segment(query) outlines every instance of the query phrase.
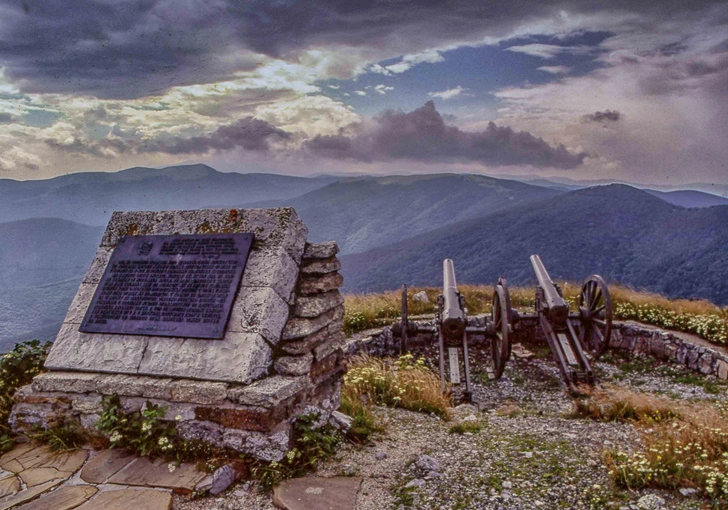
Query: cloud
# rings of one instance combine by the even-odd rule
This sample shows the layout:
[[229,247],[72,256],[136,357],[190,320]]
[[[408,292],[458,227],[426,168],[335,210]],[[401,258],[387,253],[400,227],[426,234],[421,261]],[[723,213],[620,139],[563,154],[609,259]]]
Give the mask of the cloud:
[[355,94],[361,96],[366,96],[367,94],[367,92],[363,90],[358,90],[354,91]]
[[543,66],[536,68],[538,70],[552,74],[567,74],[571,71],[571,67],[560,65],[558,66]]
[[563,46],[535,43],[533,44],[512,46],[507,48],[507,51],[517,52],[546,59],[550,59],[562,54],[571,54],[582,55],[587,54],[593,51],[593,48],[586,46]]
[[384,67],[378,66],[379,70],[375,72],[382,72],[382,68],[384,70],[383,74],[401,74],[422,63],[434,63],[443,62],[444,59],[439,51],[431,50],[422,53],[404,56],[401,61]]
[[374,87],[374,90],[379,93],[379,94],[384,95],[389,91],[394,90],[394,86],[387,86],[383,84],[379,84]]
[[151,144],[146,144],[140,149],[144,152],[162,152],[170,154],[203,154],[213,151],[226,151],[240,147],[249,151],[268,151],[270,139],[276,139],[286,140],[291,138],[291,134],[278,128],[263,120],[248,117],[239,120],[232,124],[220,127],[212,133],[207,135],[158,141]]
[[450,99],[459,95],[467,90],[459,85],[457,87],[438,92],[430,92],[427,94],[431,97],[437,97],[446,100]]
[[578,167],[587,158],[587,153],[572,153],[563,146],[552,146],[527,132],[518,132],[506,127],[499,127],[491,123],[483,130],[476,132],[465,132],[455,126],[447,125],[442,117],[436,110],[433,102],[429,101],[424,106],[409,113],[389,110],[376,117],[369,123],[362,123],[353,127],[351,135],[317,136],[304,143],[304,148],[320,157],[363,161],[404,159],[433,162],[475,162],[490,166],[527,165],[570,169]]
[[588,121],[599,122],[616,122],[620,120],[621,116],[620,112],[613,110],[607,110],[603,111],[597,111],[591,114],[585,115],[584,119]]

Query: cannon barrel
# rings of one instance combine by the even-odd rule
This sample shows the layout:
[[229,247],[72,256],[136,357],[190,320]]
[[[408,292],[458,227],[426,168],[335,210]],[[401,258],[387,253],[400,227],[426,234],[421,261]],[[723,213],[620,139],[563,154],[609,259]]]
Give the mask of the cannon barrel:
[[461,306],[460,294],[457,289],[457,284],[455,276],[454,265],[452,259],[445,259],[443,263],[443,308],[441,320],[442,332],[445,337],[449,340],[461,340],[465,331],[466,323],[464,311]]
[[569,308],[568,304],[559,293],[556,286],[549,275],[538,255],[532,255],[530,259],[538,281],[539,286],[543,293],[544,303],[549,319],[559,324],[563,324],[568,319]]

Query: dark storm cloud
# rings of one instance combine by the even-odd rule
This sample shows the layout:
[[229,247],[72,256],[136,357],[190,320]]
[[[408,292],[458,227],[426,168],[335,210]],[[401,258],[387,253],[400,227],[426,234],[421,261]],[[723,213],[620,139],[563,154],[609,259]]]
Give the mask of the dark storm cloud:
[[436,110],[433,102],[429,101],[422,107],[409,113],[398,111],[388,111],[374,118],[374,125],[357,127],[355,136],[318,136],[304,143],[304,148],[317,155],[336,159],[375,160],[407,159],[414,160],[450,162],[470,161],[492,166],[525,165],[570,169],[580,166],[588,153],[571,153],[562,145],[554,147],[527,132],[517,132],[508,127],[499,127],[491,122],[485,130],[474,132],[464,132],[455,126],[447,125]]
[[[116,2],[105,0],[12,0],[0,8],[0,63],[5,69],[5,77],[26,92],[53,92],[87,94],[105,98],[135,98],[161,92],[174,85],[213,82],[231,77],[235,72],[254,68],[258,63],[246,50],[273,56],[294,57],[299,50],[325,45],[365,48],[392,57],[466,40],[479,41],[484,36],[501,37],[510,34],[516,26],[546,17],[557,19],[562,9],[578,12],[621,9],[636,11],[655,8],[652,1],[615,3],[601,5],[563,0],[549,3],[532,0],[515,0],[510,2],[430,1],[339,0],[257,1],[222,0],[214,2],[177,2],[173,0],[129,0]],[[659,3],[661,15],[665,16],[682,3],[676,0]]]
[[621,116],[620,112],[615,110],[606,110],[604,111],[597,111],[584,117],[585,120],[599,123],[604,122],[616,122],[620,120]]
[[262,120],[248,117],[239,120],[233,124],[222,126],[209,135],[158,141],[150,144],[146,144],[140,148],[140,152],[162,152],[170,154],[203,154],[214,150],[223,151],[234,149],[239,147],[251,151],[268,151],[270,138],[289,139],[292,135]]

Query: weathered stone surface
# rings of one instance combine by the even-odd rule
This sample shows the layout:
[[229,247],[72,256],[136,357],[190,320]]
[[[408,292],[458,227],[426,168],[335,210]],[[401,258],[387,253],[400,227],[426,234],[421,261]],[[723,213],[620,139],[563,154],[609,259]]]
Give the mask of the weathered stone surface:
[[248,386],[240,386],[229,388],[227,392],[227,398],[234,402],[244,405],[272,408],[278,406],[281,402],[310,387],[310,382],[309,378],[305,376],[295,377],[272,376],[267,378],[260,380]]
[[78,510],[127,510],[131,509],[158,510],[171,510],[172,506],[172,497],[170,493],[160,491],[151,489],[122,489],[124,490],[107,491],[100,494],[88,502],[78,507]]
[[246,384],[264,376],[271,364],[272,349],[259,334],[228,332],[222,340],[183,339],[181,343],[176,338],[166,338],[152,337],[139,367],[139,373],[150,375],[174,375],[188,378],[238,382]]
[[182,438],[189,440],[195,440],[217,445],[222,445],[224,428],[219,424],[207,421],[191,420],[182,422],[177,425],[178,432]]
[[123,450],[116,449],[110,450],[103,450],[93,457],[81,470],[80,476],[86,483],[99,484],[106,483],[109,478],[133,461],[135,457]]
[[194,419],[195,414],[196,404],[171,402],[163,400],[151,399],[136,397],[120,397],[123,412],[126,414],[139,411],[146,409],[148,403],[167,408],[163,419],[170,421],[177,421],[177,416],[181,417],[181,421]]
[[35,447],[33,444],[28,447],[21,445],[23,447],[12,451],[5,455],[0,460],[0,467],[5,470],[16,473],[38,466],[49,460],[55,454],[46,446],[41,446]]
[[723,360],[718,360],[717,365],[717,370],[716,370],[718,378],[722,380],[728,380],[728,362],[727,362]]
[[344,297],[337,290],[317,295],[299,297],[296,301],[294,315],[303,318],[315,318],[344,303]]
[[301,376],[309,373],[313,362],[313,355],[309,353],[299,356],[286,356],[277,358],[274,362],[274,368],[279,375]]
[[46,372],[38,375],[33,379],[32,386],[35,391],[42,392],[59,392],[86,393],[96,391],[96,382],[100,375],[92,373],[66,372]]
[[185,380],[180,380],[170,383],[171,397],[171,401],[204,404],[216,404],[223,403],[226,398],[226,394],[228,385],[226,383],[205,381]]
[[697,368],[701,373],[706,375],[712,373],[713,361],[713,355],[709,353],[704,353],[698,360]]
[[59,370],[65,370],[69,369],[108,372],[135,373],[141,360],[150,337],[106,334],[92,334],[79,332],[77,324],[63,324],[58,334],[45,363],[46,369]]
[[286,419],[286,409],[280,408],[268,409],[255,407],[245,408],[230,406],[201,406],[196,408],[195,417],[198,421],[218,423],[229,429],[236,429],[252,431],[262,431],[266,432],[271,430],[281,422]]
[[192,492],[197,484],[207,475],[197,470],[193,463],[184,463],[171,470],[168,463],[162,459],[150,460],[146,458],[137,458],[109,478],[109,483],[125,485],[169,488],[177,491]]
[[302,277],[299,288],[300,294],[315,294],[327,292],[337,289],[342,286],[344,281],[343,276],[339,273],[330,273],[323,276],[312,276]]
[[81,283],[77,292],[68,310],[63,322],[67,324],[73,324],[80,325],[85,315],[89,305],[98,286],[97,284]]
[[317,346],[329,338],[329,327],[325,327],[312,334],[300,339],[289,341],[281,342],[278,347],[279,351],[285,354],[296,355],[301,355],[311,352]]
[[330,375],[339,371],[343,371],[344,367],[343,366],[341,352],[336,351],[325,358],[315,361],[312,366],[310,372],[310,377],[313,382],[318,382],[329,377]]
[[346,343],[346,339],[343,332],[338,332],[331,335],[327,341],[318,346],[314,350],[314,357],[316,361],[321,360],[338,350],[343,352],[343,349]]
[[20,480],[13,474],[8,472],[3,472],[0,479],[0,498],[13,494],[19,491],[21,488]]
[[226,430],[224,436],[224,446],[240,452],[248,454],[256,458],[267,461],[280,461],[285,455],[288,450],[290,439],[290,430],[287,429],[270,434],[259,432],[236,430]]
[[315,318],[293,318],[288,321],[283,331],[282,340],[292,340],[308,336],[322,329],[335,321],[342,319],[344,315],[344,306],[338,306]]
[[19,492],[13,495],[3,498],[0,502],[0,510],[7,510],[22,504],[33,500],[45,492],[58,485],[63,481],[61,480],[54,480]]
[[335,241],[326,241],[328,242],[316,243],[306,243],[303,258],[306,259],[326,259],[334,256],[339,253],[339,249]]
[[89,268],[82,280],[82,284],[93,284],[94,286],[99,283],[107,266],[111,256],[113,249],[109,247],[99,247]]
[[89,485],[75,485],[62,487],[46,495],[42,496],[38,499],[19,508],[18,510],[69,510],[75,508],[85,502],[99,491],[97,488]]
[[82,394],[74,395],[71,400],[71,409],[77,412],[87,414],[102,412],[102,396],[94,393],[95,394]]
[[328,259],[318,260],[308,260],[304,261],[301,267],[301,273],[308,275],[322,275],[338,271],[341,269],[341,263],[335,256]]
[[67,414],[70,409],[70,404],[59,400],[58,402],[44,404],[24,402],[17,402],[13,407],[8,422],[13,431],[22,433],[27,432],[36,427],[46,428],[53,425],[60,423]]
[[[0,456],[0,468],[8,470],[7,465],[22,456],[34,450],[41,448],[39,445],[33,443],[27,442],[29,443],[22,443],[15,446],[14,448]],[[22,469],[22,466],[19,468]]]
[[363,478],[355,477],[337,477],[331,478],[305,477],[294,479],[285,480],[274,490],[273,501],[279,507],[288,510],[317,510],[321,509],[334,510],[354,510],[357,503],[357,497]]
[[25,461],[26,456],[16,459],[26,468],[18,474],[25,484],[30,487],[42,484],[52,480],[63,479],[67,479],[77,471],[81,467],[88,457],[88,452],[85,450],[78,450],[66,452],[51,452],[47,449],[37,451],[40,455],[31,460]]
[[167,378],[149,377],[134,375],[128,375],[116,374],[112,375],[102,374],[96,380],[96,391],[103,395],[111,395],[116,394],[122,396],[127,396],[160,399],[171,399],[171,394],[170,386],[173,379]]
[[269,287],[276,291],[285,302],[290,303],[299,273],[299,267],[291,256],[282,247],[274,250],[254,250],[250,253],[243,276],[242,287]]
[[236,331],[250,333],[260,333],[271,345],[276,345],[280,339],[282,331],[288,319],[289,311],[289,306],[272,288],[264,287],[248,287],[241,290],[240,295],[233,305],[227,331]]
[[236,481],[238,474],[234,468],[230,465],[226,465],[219,468],[214,472],[211,486],[209,490],[210,494],[214,496],[220,494],[232,485]]

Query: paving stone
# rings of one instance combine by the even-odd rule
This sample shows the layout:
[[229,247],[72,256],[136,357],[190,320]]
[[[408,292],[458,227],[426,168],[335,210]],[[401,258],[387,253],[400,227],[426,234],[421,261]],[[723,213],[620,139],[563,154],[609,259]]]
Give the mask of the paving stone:
[[81,510],[171,510],[172,506],[172,496],[170,493],[151,489],[122,489],[124,490],[105,491],[76,509]]
[[344,279],[340,273],[331,273],[320,277],[302,277],[299,288],[300,294],[317,294],[331,291],[337,289],[343,285]]
[[273,502],[280,507],[287,510],[353,510],[356,505],[357,495],[362,482],[362,478],[356,477],[338,477],[330,478],[307,477],[287,480],[274,489]]
[[192,492],[197,484],[206,477],[206,473],[198,471],[193,463],[184,463],[171,470],[170,464],[160,459],[152,461],[146,458],[138,458],[110,477],[107,483],[126,485],[168,488],[183,492]]
[[0,499],[0,510],[7,510],[27,502],[31,501],[52,488],[60,484],[63,480],[54,480],[22,491],[15,494]]
[[316,243],[306,243],[303,258],[306,259],[324,259],[332,257],[339,253],[339,249],[335,241],[326,241],[328,242]]
[[28,442],[26,443],[21,443],[15,446],[11,450],[0,456],[0,468],[10,471],[6,466],[9,463],[33,450],[41,448],[41,445],[36,444]]
[[80,475],[81,479],[88,483],[97,484],[106,483],[108,479],[134,460],[134,456],[121,449],[111,449],[101,451],[90,460],[82,469]]
[[20,480],[13,474],[9,472],[3,472],[0,479],[0,498],[18,492],[21,488]]
[[[8,461],[0,459],[0,467],[10,472],[18,473],[24,470],[32,468],[45,462],[55,454],[46,446],[41,446],[31,445],[28,447],[22,444],[18,455],[8,457]],[[15,453],[12,450],[9,454]]]
[[78,485],[62,487],[54,491],[18,508],[18,510],[69,510],[75,508],[85,502],[99,491],[97,488],[89,485]]
[[23,465],[27,468],[22,471],[18,475],[26,485],[30,487],[42,484],[55,479],[66,479],[73,475],[85,463],[89,453],[85,450],[75,450],[67,452],[51,452],[51,454],[42,458],[40,462],[33,462]]

